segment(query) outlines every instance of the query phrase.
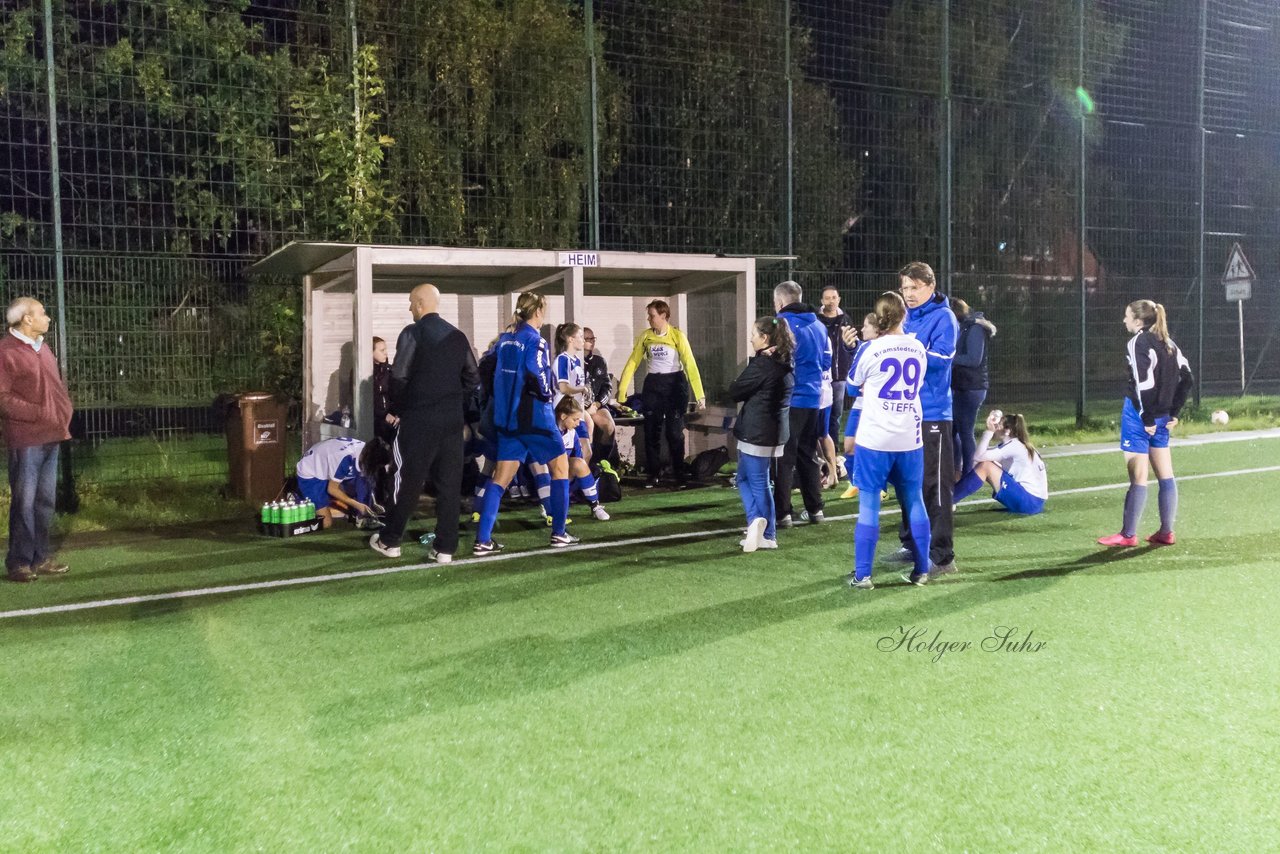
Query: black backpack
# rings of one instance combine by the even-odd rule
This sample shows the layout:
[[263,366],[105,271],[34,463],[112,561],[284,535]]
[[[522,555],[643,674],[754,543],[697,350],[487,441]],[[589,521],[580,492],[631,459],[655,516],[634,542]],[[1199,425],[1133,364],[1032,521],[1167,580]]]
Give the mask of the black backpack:
[[597,484],[597,497],[603,503],[612,503],[622,500],[622,492],[619,478],[616,472],[611,466],[603,467],[597,463],[592,463],[591,468]]
[[708,481],[718,473],[721,468],[729,461],[729,451],[727,447],[721,446],[705,450],[694,456],[690,462],[689,467],[693,479],[702,482]]

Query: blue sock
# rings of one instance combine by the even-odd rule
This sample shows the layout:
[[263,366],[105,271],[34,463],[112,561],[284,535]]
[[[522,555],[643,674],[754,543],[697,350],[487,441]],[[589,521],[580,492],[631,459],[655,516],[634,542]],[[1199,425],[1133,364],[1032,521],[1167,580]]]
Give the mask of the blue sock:
[[1123,525],[1120,533],[1128,538],[1136,535],[1137,525],[1144,509],[1147,498],[1148,487],[1144,484],[1130,484],[1125,499],[1124,506]]
[[584,497],[593,505],[598,503],[598,497],[597,484],[594,476],[589,473],[581,477],[575,479],[575,484],[582,492]]
[[866,525],[859,522],[855,527],[855,580],[862,580],[870,577],[879,535],[879,525]]
[[1173,531],[1178,502],[1178,491],[1176,481],[1172,478],[1158,480],[1158,500],[1160,520],[1160,533],[1169,533]]
[[492,538],[492,532],[498,513],[505,488],[495,483],[491,482],[486,489],[481,506],[481,517],[477,531],[477,543],[489,543]]
[[915,553],[914,571],[921,574],[929,573],[931,566],[930,550],[931,544],[931,532],[927,514],[922,502],[920,508],[920,514],[923,518],[912,518],[909,526],[911,530]]
[[953,495],[953,503],[957,503],[980,489],[984,480],[972,469],[962,477],[960,481],[955,484]]
[[535,473],[534,476],[538,498],[542,505],[545,515],[549,516],[553,515],[551,507],[551,491],[552,479],[548,470],[543,472]]
[[550,514],[553,520],[552,530],[554,534],[562,535],[566,533],[566,523],[569,501],[569,479],[555,479],[550,482],[550,502],[551,510]]

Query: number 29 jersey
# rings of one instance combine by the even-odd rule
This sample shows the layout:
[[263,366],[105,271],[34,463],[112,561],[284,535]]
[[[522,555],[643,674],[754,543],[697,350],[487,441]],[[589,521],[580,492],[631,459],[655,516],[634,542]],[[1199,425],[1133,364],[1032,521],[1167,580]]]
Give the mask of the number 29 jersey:
[[922,447],[921,428],[922,412],[919,394],[927,363],[927,354],[923,345],[911,335],[885,335],[867,343],[865,353],[861,355],[850,382],[861,388],[862,412],[856,434],[857,447],[881,451],[909,451]]

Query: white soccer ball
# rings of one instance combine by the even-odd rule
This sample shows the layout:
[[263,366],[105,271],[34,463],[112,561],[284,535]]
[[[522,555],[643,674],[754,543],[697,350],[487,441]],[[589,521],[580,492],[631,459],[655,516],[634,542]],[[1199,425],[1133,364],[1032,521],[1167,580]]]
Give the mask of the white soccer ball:
[[1219,409],[1212,412],[1210,419],[1213,424],[1220,425],[1226,425],[1229,421],[1229,414],[1224,410]]

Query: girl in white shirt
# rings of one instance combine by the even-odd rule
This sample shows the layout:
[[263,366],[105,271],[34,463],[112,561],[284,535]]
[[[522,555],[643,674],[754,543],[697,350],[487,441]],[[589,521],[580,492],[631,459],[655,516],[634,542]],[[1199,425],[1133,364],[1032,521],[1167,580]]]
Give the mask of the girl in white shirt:
[[[983,434],[976,450],[974,468],[964,475],[956,485],[953,498],[957,502],[977,491],[985,483],[991,485],[994,498],[1011,512],[1032,515],[1042,512],[1048,493],[1045,463],[1029,440],[1024,417],[1019,414],[1004,415],[998,410],[993,410],[988,416]],[[999,439],[995,448],[989,447],[994,437]]]

